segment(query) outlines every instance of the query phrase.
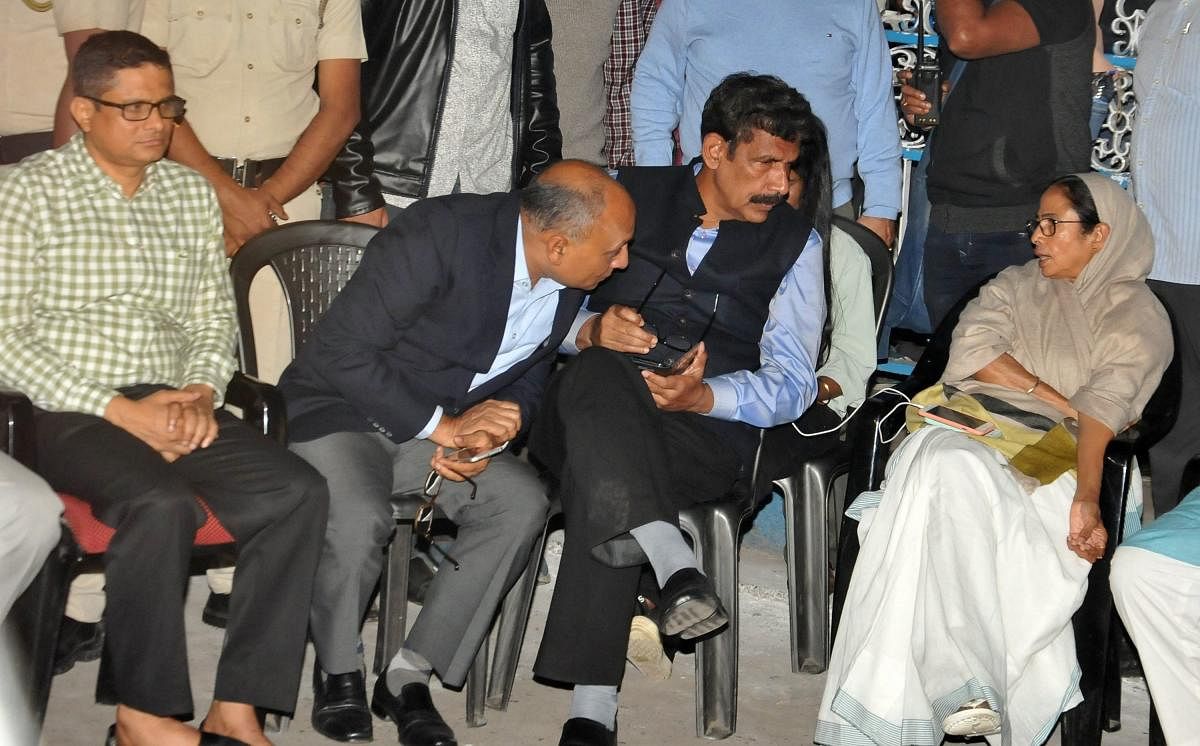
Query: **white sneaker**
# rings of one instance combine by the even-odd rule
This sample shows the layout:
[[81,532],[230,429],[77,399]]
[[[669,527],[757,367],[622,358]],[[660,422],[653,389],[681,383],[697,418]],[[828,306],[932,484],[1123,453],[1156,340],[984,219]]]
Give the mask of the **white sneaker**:
[[1000,732],[1001,726],[1001,715],[991,708],[987,700],[983,698],[967,701],[955,711],[946,717],[943,724],[943,730],[948,735],[970,737],[992,735]]
[[672,662],[669,657],[665,654],[657,625],[650,618],[639,616],[633,616],[627,649],[627,660],[644,675],[653,680],[663,681],[670,678]]

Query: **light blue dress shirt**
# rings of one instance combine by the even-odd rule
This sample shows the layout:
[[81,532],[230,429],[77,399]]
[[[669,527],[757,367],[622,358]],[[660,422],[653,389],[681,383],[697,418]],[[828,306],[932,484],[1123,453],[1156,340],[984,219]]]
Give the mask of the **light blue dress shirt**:
[[[810,234],[803,251],[786,275],[770,304],[768,316],[760,342],[760,367],[757,371],[742,370],[704,379],[713,392],[714,404],[708,415],[719,419],[744,422],[757,427],[769,427],[795,420],[812,404],[816,395],[816,362],[824,324],[825,304],[821,239],[814,229]],[[710,229],[697,227],[688,243],[686,259],[688,269],[693,275],[713,245],[720,226]],[[586,301],[560,349],[569,354],[579,353],[575,341],[579,330],[588,319],[598,314],[588,310]]]
[[[522,224],[518,216],[517,223],[513,286],[503,337],[496,357],[488,371],[474,375],[469,390],[474,390],[532,355],[551,333],[558,304],[558,293],[564,286],[546,276],[532,284],[524,251]],[[438,405],[426,426],[415,437],[424,439],[431,434],[443,416],[443,408]]]
[[892,93],[892,64],[875,0],[763,0],[750,4],[720,0],[663,0],[632,78],[631,106],[636,162],[638,166],[672,164],[672,132],[678,125],[684,163],[699,154],[701,140],[700,113],[712,89],[728,74],[744,71],[776,75],[803,93],[827,128],[833,181],[833,202],[836,207],[851,200],[851,180],[856,160],[865,186],[864,215],[895,220],[901,208],[901,170],[898,116]]
[[1134,89],[1139,103],[1132,139],[1132,181],[1135,198],[1149,221],[1155,241],[1155,261],[1149,278],[1173,283],[1200,285],[1200,166],[1200,0],[1158,0],[1150,7],[1145,23],[1141,26],[1138,59],[1134,74]]
[[1200,566],[1200,487],[1190,492],[1177,506],[1158,518],[1147,527],[1139,530],[1129,539],[1123,542],[1122,546],[1134,547],[1161,554],[1191,565]]

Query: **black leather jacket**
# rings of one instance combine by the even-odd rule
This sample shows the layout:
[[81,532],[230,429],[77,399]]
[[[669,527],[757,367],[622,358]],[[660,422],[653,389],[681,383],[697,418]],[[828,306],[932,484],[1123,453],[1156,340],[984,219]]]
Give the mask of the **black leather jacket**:
[[[338,218],[360,214],[383,206],[383,193],[419,198],[428,196],[429,175],[448,86],[458,12],[457,0],[361,0],[362,17],[369,61],[362,66],[362,119],[329,171]],[[544,0],[521,0],[514,39],[511,104],[514,143],[512,171],[513,185],[521,186],[552,162],[561,158],[561,141],[551,46],[551,24]]]

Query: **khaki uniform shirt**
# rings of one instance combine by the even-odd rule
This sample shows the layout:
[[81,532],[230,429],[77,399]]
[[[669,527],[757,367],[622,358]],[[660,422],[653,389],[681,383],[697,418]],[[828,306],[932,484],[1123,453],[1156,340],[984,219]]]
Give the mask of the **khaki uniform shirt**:
[[141,25],[146,0],[53,0],[53,13],[57,30],[60,35],[70,32],[94,28],[108,30],[130,30],[137,31]]
[[142,32],[171,53],[177,94],[187,99],[187,118],[206,150],[215,157],[266,159],[286,156],[319,110],[319,98],[312,85],[318,60],[366,58],[359,0],[328,0],[322,23],[319,17],[320,0],[149,0]]
[[49,12],[38,12],[31,9],[21,0],[0,0],[0,136],[52,130],[53,115],[58,93],[66,74],[64,47],[55,32],[53,15]]

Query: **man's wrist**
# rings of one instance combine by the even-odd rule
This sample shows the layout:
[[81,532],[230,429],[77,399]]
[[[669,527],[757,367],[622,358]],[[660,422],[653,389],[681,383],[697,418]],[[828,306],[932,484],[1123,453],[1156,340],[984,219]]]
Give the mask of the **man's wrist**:
[[596,344],[596,340],[593,339],[593,335],[598,324],[599,315],[595,315],[584,321],[576,336],[575,343],[578,350],[582,351]]

